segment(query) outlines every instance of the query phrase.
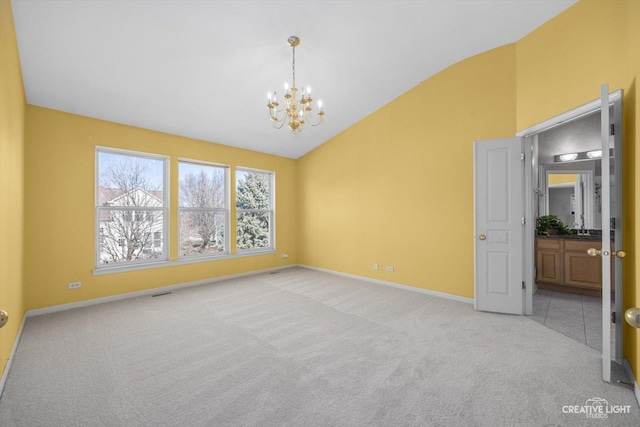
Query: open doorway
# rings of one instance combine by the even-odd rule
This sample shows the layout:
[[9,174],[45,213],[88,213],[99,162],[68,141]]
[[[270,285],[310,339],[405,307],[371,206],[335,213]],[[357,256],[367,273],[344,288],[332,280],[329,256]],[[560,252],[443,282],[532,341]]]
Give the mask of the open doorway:
[[[604,157],[611,157],[610,161],[601,162],[603,130],[600,111],[603,100],[597,100],[520,132],[531,149],[530,192],[531,203],[527,210],[527,217],[535,220],[543,215],[557,215],[575,234],[562,240],[547,236],[538,236],[536,226],[529,228],[531,235],[525,245],[525,274],[533,285],[531,293],[527,292],[527,314],[533,314],[534,318],[594,348],[605,347],[603,355],[611,350],[611,359],[622,362],[622,350],[620,316],[622,309],[622,260],[616,256],[622,247],[622,191],[621,186],[622,144],[622,90],[609,94],[609,116],[602,118],[611,122],[610,148]],[[597,280],[603,270],[587,252],[587,248],[597,252],[600,263],[611,263],[611,297],[602,298],[601,284]],[[613,343],[596,345],[597,338],[610,335]],[[608,319],[609,313],[618,318],[618,323],[603,322],[603,313]],[[557,308],[553,308],[553,296],[558,297]],[[604,334],[606,325],[611,326],[611,333]],[[576,300],[572,309],[566,300]],[[604,181],[606,188],[606,198],[602,198]],[[572,326],[580,335],[570,332]],[[535,313],[531,308],[535,297]],[[611,298],[611,308],[606,309]],[[601,98],[606,100],[606,91]],[[611,221],[602,219],[611,217]]]
[[[533,296],[533,310],[532,319],[598,351],[602,352],[602,289],[601,258],[588,256],[587,250],[592,247],[600,248],[602,237],[602,162],[600,122],[600,113],[596,112],[537,134],[533,142],[537,155],[538,175],[535,208],[538,213],[537,218],[554,215],[572,233],[555,235],[548,235],[542,230],[535,230],[535,292]],[[615,157],[610,162],[610,194],[616,194],[615,181]],[[611,323],[611,348],[615,348],[615,325]],[[610,210],[615,213],[615,196]],[[615,236],[612,232],[612,242],[614,246]],[[610,311],[616,312],[613,303]]]
[[[611,382],[611,360],[622,363],[622,259],[625,255],[623,250],[621,169],[622,161],[622,90],[608,93],[608,85],[602,85],[598,99],[517,133],[516,137],[474,141],[474,308],[480,311],[532,315],[534,290],[538,274],[583,285],[600,277],[601,285],[602,376],[604,381]],[[594,114],[600,115],[601,169],[600,194],[601,218],[600,245],[595,241],[569,241],[555,244],[556,253],[550,256],[549,268],[536,272],[537,221],[541,208],[538,198],[549,190],[540,186],[539,171],[538,141],[544,133]],[[575,173],[582,176],[574,182],[574,205],[573,224],[578,224],[580,231],[593,230],[587,234],[593,238],[597,231],[592,224],[595,220],[595,210],[588,219],[585,215],[592,204],[582,205],[576,219],[576,191],[580,192],[581,200],[590,200],[589,185],[595,190],[595,165],[591,174]],[[562,159],[593,159],[598,149],[582,152],[570,153]],[[611,318],[615,318],[615,349],[611,347]],[[601,261],[594,271],[588,271],[594,265],[586,259]],[[615,185],[612,198],[610,183],[612,179]],[[612,309],[612,291],[615,297],[614,311]],[[571,268],[561,269],[561,261]],[[597,199],[593,194],[593,209]],[[606,114],[600,114],[601,107]]]

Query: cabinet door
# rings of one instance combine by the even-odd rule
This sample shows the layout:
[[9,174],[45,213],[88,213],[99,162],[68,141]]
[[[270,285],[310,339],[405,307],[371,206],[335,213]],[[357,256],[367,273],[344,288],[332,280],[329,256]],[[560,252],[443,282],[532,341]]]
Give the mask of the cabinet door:
[[541,283],[558,284],[562,283],[561,255],[559,251],[552,251],[538,250],[536,253],[536,281]]
[[578,252],[568,251],[564,253],[565,276],[564,280],[567,285],[600,290],[602,289],[602,258],[589,256],[586,252]]
[[600,248],[600,242],[594,241],[571,241],[569,240],[565,242],[564,265],[564,278],[565,284],[589,289],[602,290],[602,257],[592,257],[587,254],[587,250],[591,247]]

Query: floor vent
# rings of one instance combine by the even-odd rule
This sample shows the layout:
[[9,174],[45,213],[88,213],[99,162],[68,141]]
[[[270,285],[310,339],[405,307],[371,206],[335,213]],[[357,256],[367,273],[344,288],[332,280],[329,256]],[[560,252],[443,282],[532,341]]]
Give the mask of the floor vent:
[[152,297],[156,297],[161,296],[172,294],[172,292],[163,292],[165,293],[153,294]]

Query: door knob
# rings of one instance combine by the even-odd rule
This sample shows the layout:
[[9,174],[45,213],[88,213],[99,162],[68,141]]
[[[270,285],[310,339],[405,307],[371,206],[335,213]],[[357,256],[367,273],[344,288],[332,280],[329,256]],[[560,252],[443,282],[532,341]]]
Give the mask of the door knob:
[[1,328],[6,325],[7,321],[8,323],[9,318],[8,314],[4,310],[0,310],[0,328]]
[[587,254],[590,256],[594,256],[601,255],[602,253],[602,251],[594,248],[590,248],[587,250]]
[[479,236],[479,240],[483,240],[482,241],[486,240],[486,235],[482,234]]
[[636,307],[632,308],[629,308],[625,313],[625,319],[629,325],[630,325],[636,328],[640,328],[640,308]]
[[626,256],[626,255],[625,251],[621,250],[611,253],[614,255],[620,258],[625,258]]

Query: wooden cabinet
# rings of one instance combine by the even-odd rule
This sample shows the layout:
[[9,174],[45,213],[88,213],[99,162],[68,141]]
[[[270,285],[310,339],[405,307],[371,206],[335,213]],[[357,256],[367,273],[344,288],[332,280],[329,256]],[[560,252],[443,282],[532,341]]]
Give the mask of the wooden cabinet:
[[600,242],[586,241],[579,241],[565,240],[564,245],[564,285],[600,290],[602,289],[602,256],[593,257],[588,255],[586,251],[597,243],[597,248],[601,247]]
[[562,284],[563,282],[562,272],[561,241],[557,239],[536,239],[536,280],[539,284],[541,282],[553,284]]
[[539,288],[569,292],[595,296],[600,296],[602,288],[602,256],[591,257],[587,253],[588,248],[600,249],[601,245],[600,241],[594,240],[580,240],[545,238],[536,238],[535,252],[536,258],[536,281]]

